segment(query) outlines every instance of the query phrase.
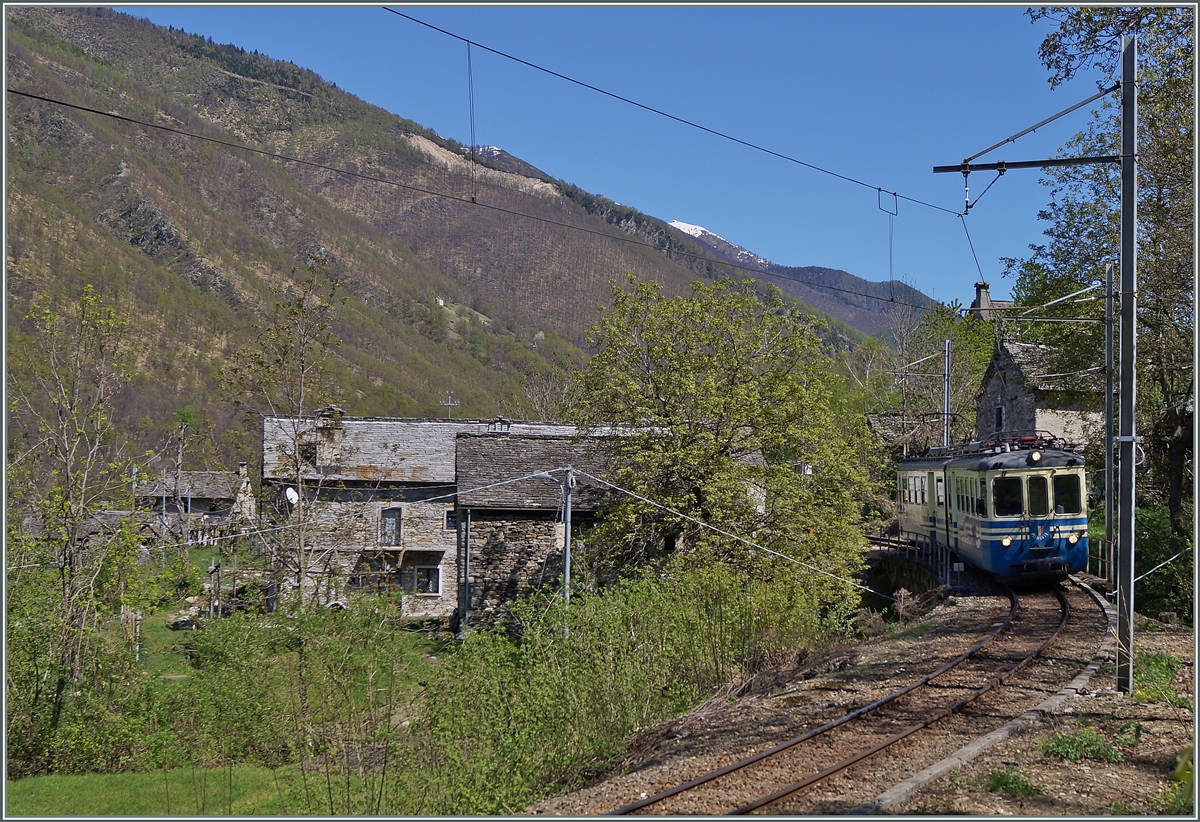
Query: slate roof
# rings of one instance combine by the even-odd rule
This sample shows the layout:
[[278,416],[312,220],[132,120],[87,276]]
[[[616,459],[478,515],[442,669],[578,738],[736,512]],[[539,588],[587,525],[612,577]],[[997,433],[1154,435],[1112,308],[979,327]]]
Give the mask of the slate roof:
[[1004,340],[999,343],[1000,352],[993,356],[984,378],[985,384],[999,364],[998,360],[1005,352],[1019,370],[1027,388],[1036,392],[1047,392],[1071,390],[1099,391],[1103,396],[1103,373],[1098,371],[1085,374],[1058,376],[1051,374],[1048,362],[1051,352],[1048,346],[1011,340]]
[[[463,432],[457,436],[457,466],[459,485],[459,505],[463,507],[520,510],[558,510],[562,500],[560,485],[544,477],[533,477],[515,482],[504,482],[514,478],[568,467],[599,477],[604,477],[604,458],[595,450],[596,440],[558,436],[479,434]],[[572,491],[572,511],[596,511],[612,494],[607,487],[577,473],[575,486]],[[556,470],[551,476],[560,482],[565,478],[565,472]]]
[[[180,476],[179,493],[182,498],[193,498],[234,501],[241,484],[241,478],[236,471],[183,471]],[[141,499],[161,499],[164,495],[168,498],[173,498],[175,486],[175,472],[168,472],[165,476],[161,475],[136,483],[136,496]]]
[[317,450],[324,453],[306,472],[309,477],[323,477],[325,482],[366,482],[451,484],[455,482],[456,435],[461,434],[486,434],[490,431],[504,431],[514,435],[545,435],[567,437],[575,435],[576,427],[564,424],[503,420],[464,420],[389,418],[268,417],[264,421],[263,442],[264,456],[263,478],[267,480],[288,481],[292,471],[288,448],[297,432],[305,439],[317,444]]

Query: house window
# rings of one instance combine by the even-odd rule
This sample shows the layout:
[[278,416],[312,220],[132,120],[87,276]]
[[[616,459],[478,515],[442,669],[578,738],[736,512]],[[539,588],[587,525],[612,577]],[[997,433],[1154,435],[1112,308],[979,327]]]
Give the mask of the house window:
[[413,585],[412,594],[442,594],[442,579],[437,565],[413,565]]
[[458,524],[457,513],[454,509],[445,510],[444,521],[444,528],[447,530],[456,530]]
[[381,511],[380,534],[380,545],[400,545],[401,539],[401,508],[386,508]]
[[440,594],[440,568],[435,565],[406,566],[401,572],[401,584],[403,592],[413,594]]
[[1000,432],[1004,430],[1004,407],[999,405],[995,407],[995,431]]

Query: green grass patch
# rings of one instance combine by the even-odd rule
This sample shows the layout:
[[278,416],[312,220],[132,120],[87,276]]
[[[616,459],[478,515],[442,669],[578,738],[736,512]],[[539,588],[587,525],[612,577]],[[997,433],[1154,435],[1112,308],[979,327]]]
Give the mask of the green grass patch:
[[163,772],[62,775],[33,777],[7,782],[7,816],[56,817],[143,816],[152,817],[171,816],[282,815],[303,811],[303,790],[297,791],[298,773],[293,769],[272,770],[254,765],[237,765],[231,768],[176,769]]
[[1071,733],[1057,732],[1040,744],[1046,757],[1072,762],[1078,762],[1084,759],[1108,762],[1123,762],[1123,755],[1110,745],[1101,734],[1094,729],[1085,727]]
[[1038,789],[1034,786],[1016,769],[1010,767],[990,774],[987,783],[987,790],[994,793],[1001,792],[1014,797],[1030,797],[1038,793]]
[[1127,722],[1122,727],[1120,732],[1114,739],[1114,744],[1130,747],[1140,744],[1142,735],[1144,731],[1144,726],[1138,722]]
[[1171,685],[1181,661],[1168,652],[1140,653],[1135,650],[1134,655],[1132,700],[1140,703],[1157,702],[1164,702],[1176,707],[1187,707],[1191,705],[1191,697],[1172,690]]

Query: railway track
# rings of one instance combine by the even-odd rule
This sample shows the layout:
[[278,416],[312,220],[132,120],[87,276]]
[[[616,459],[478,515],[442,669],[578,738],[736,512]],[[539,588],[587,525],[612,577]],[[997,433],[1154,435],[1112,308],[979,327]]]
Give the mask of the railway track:
[[[875,773],[917,772],[926,762],[920,751],[922,733],[935,726],[958,724],[957,732],[970,734],[979,717],[993,713],[986,698],[1041,655],[1067,623],[1071,609],[1061,589],[1017,595],[1009,590],[1009,612],[993,621],[987,634],[950,661],[895,690],[841,716],[742,759],[612,810],[611,815],[656,814],[787,814],[846,813],[869,798]],[[891,760],[886,766],[873,765],[881,759]]]

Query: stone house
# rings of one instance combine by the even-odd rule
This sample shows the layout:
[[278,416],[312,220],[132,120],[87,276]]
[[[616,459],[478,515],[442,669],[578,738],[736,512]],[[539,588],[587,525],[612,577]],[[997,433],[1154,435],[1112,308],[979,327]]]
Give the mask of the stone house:
[[993,433],[1047,431],[1081,448],[1103,427],[1103,389],[1101,385],[1085,390],[1068,387],[1060,376],[1046,373],[1046,346],[1006,340],[998,343],[977,395],[976,418],[976,437],[982,440]]
[[602,471],[603,459],[588,442],[564,435],[537,435],[495,431],[487,433],[459,433],[456,439],[456,477],[459,489],[458,502],[459,547],[458,582],[461,593],[455,627],[489,622],[499,615],[505,603],[515,598],[523,589],[563,585],[565,523],[564,496],[565,468],[572,467],[571,508],[572,532],[593,521],[598,510],[610,497],[607,487],[591,479]]
[[135,500],[137,509],[158,512],[196,514],[209,514],[216,517],[227,517],[236,513],[253,518],[255,506],[246,463],[242,462],[237,471],[193,471],[165,472],[157,477],[148,477],[135,484]]
[[333,408],[311,417],[269,417],[264,420],[262,481],[265,518],[289,535],[291,556],[303,556],[304,568],[293,566],[286,584],[312,586],[320,601],[333,602],[353,590],[370,589],[399,595],[404,615],[416,618],[453,619],[459,606],[461,519],[459,510],[458,435],[497,435],[569,438],[576,432],[573,426],[537,422],[346,417]]
[[190,541],[207,543],[246,523],[254,522],[257,517],[257,505],[246,463],[242,462],[236,471],[190,471],[163,472],[159,477],[148,477],[134,484],[134,504],[137,511],[151,513],[163,530]]

